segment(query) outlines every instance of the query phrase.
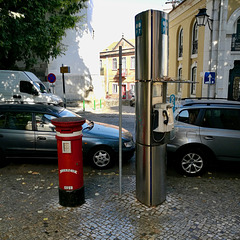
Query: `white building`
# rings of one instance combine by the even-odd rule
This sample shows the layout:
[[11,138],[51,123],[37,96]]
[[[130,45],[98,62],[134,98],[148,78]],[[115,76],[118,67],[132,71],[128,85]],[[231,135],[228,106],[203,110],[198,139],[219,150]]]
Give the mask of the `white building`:
[[[206,52],[204,61],[205,65],[204,69],[208,69],[207,67],[209,59],[209,54],[212,54],[211,70],[212,71],[216,72],[216,84],[210,86],[210,96],[214,96],[218,98],[227,98],[236,100],[240,100],[240,56],[239,37],[238,37],[240,29],[240,7],[237,2],[226,0],[215,0],[210,1],[206,1],[206,8],[208,9],[208,13],[212,19],[212,32],[205,26],[205,36],[211,38],[212,36],[212,53],[209,50],[209,44],[205,41],[204,51]],[[206,88],[207,86],[203,84],[203,92],[207,92]],[[238,87],[235,91],[233,88],[237,83]]]
[[99,51],[94,34],[93,11],[93,1],[91,0],[87,3],[89,8],[83,10],[79,15],[84,15],[82,20],[75,29],[70,29],[66,31],[66,35],[61,42],[65,45],[67,50],[64,54],[49,62],[45,75],[52,73],[56,75],[56,81],[53,89],[55,94],[64,97],[63,92],[63,86],[62,73],[60,73],[60,68],[62,65],[70,67],[70,73],[64,73],[65,89],[65,97],[68,101],[97,100],[104,98],[104,82],[100,75],[100,69],[99,64],[100,60],[99,55]]

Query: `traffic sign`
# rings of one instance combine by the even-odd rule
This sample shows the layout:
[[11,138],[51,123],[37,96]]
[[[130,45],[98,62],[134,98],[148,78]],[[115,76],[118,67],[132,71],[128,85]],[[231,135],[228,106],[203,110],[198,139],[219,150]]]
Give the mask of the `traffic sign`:
[[204,79],[204,83],[207,84],[215,84],[215,72],[205,72]]
[[47,78],[48,82],[53,83],[56,81],[56,77],[55,74],[51,73],[49,74],[48,74]]
[[70,67],[68,66],[64,66],[60,67],[60,73],[70,73]]

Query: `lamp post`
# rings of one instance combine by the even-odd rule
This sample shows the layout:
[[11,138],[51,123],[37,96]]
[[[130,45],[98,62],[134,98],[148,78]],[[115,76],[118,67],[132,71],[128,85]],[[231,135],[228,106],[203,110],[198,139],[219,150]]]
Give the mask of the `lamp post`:
[[207,23],[209,28],[212,32],[212,22],[213,20],[209,18],[209,16],[206,12],[207,9],[205,8],[201,8],[203,9],[199,9],[199,13],[194,17],[196,17],[197,25],[200,26],[205,26]]
[[[212,41],[213,29],[212,27],[213,23],[213,19],[210,19],[209,15],[206,12],[207,9],[205,8],[201,8],[203,9],[199,9],[199,13],[194,17],[196,17],[197,25],[198,27],[202,26],[206,26],[207,23],[210,31],[211,31],[210,36],[210,43],[209,52],[210,50],[209,59],[209,71],[211,71],[212,55]],[[210,95],[210,81],[208,84],[208,99]]]

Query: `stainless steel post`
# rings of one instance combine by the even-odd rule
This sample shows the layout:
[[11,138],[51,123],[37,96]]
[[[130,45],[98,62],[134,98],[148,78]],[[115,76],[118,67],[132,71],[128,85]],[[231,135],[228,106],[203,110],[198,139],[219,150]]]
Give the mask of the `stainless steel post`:
[[119,194],[121,197],[122,193],[122,46],[119,46]]
[[165,171],[166,157],[166,144],[168,137],[168,133],[160,132],[154,132],[155,127],[158,117],[154,111],[154,105],[166,102],[166,84],[160,81],[164,76],[167,76],[168,62],[168,15],[162,11],[149,10],[138,14],[135,18],[136,44],[135,56],[136,56],[136,71],[135,75],[136,79],[136,196],[139,201],[149,206],[154,206],[162,203],[166,198],[166,175]]

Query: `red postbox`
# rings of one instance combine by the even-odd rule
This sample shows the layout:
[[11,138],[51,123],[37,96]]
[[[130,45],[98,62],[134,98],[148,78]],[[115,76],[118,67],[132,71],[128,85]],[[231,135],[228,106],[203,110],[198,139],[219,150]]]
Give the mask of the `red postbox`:
[[73,207],[81,205],[85,202],[84,188],[83,171],[82,143],[82,126],[86,120],[79,117],[63,117],[61,118],[57,118],[52,120],[52,124],[56,126],[56,134],[58,154],[58,162],[59,184],[59,201],[60,205],[68,207]]

